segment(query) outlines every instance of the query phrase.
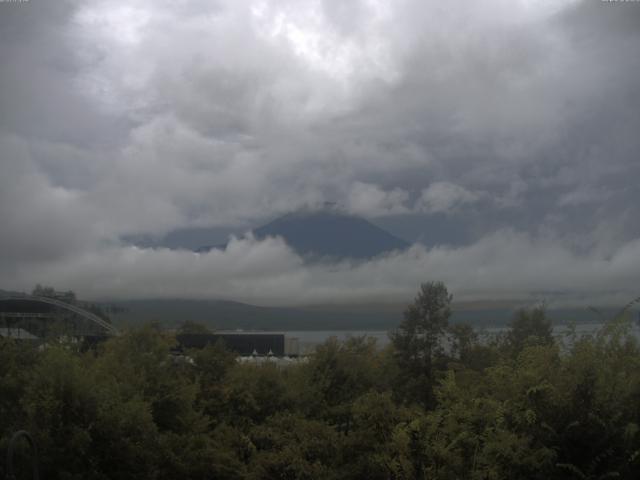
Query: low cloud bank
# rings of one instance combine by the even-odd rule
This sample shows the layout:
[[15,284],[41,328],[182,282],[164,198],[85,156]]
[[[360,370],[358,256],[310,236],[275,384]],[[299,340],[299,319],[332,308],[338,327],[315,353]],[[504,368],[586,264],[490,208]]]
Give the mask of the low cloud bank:
[[503,230],[483,238],[475,244],[460,248],[436,247],[429,250],[417,244],[404,252],[397,252],[364,262],[348,262],[307,264],[278,237],[259,241],[253,238],[240,239],[232,238],[225,250],[214,250],[207,253],[162,249],[145,249],[129,246],[109,246],[62,260],[24,265],[15,271],[13,286],[29,290],[33,285],[33,280],[75,290],[84,298],[99,299],[135,298],[210,298],[229,299],[263,305],[301,305],[334,302],[409,301],[422,281],[444,280],[459,302],[484,299],[532,301],[545,299],[553,305],[582,304],[622,304],[637,295],[637,273],[640,269],[640,239],[630,242],[609,253],[578,254],[550,239],[538,238],[509,230]]
[[[625,2],[453,2],[443,9],[441,1],[359,2],[226,0],[203,2],[91,0],[3,4],[0,26],[2,61],[11,68],[0,69],[0,288],[29,290],[37,282],[75,289],[84,298],[166,297],[227,298],[262,304],[411,300],[420,281],[444,279],[459,300],[480,298],[547,299],[560,302],[623,303],[639,293],[639,207],[640,94],[637,73],[640,69],[640,8]],[[464,237],[467,247],[414,248],[364,263],[307,264],[279,240],[234,240],[225,251],[197,255],[187,251],[147,250],[121,245],[120,238],[143,235],[160,236],[181,228],[212,227],[238,231],[306,206],[334,202],[359,215],[388,222],[390,232],[409,239],[454,244]]]

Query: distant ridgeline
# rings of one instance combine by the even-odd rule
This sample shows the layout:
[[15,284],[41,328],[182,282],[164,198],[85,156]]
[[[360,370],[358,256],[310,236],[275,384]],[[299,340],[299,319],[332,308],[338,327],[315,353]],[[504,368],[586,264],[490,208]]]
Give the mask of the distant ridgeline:
[[[325,208],[318,210],[303,210],[283,216],[253,231],[254,238],[262,240],[267,237],[282,237],[291,248],[299,254],[309,259],[323,258],[336,259],[368,259],[389,252],[409,248],[409,243],[376,226],[362,218],[344,213],[334,208]],[[226,245],[200,247],[197,251],[206,252],[215,248],[225,248]]]
[[[176,328],[186,320],[197,322],[213,329],[234,329],[276,331],[329,330],[383,331],[395,328],[402,319],[405,307],[402,303],[390,304],[331,305],[309,307],[264,307],[229,301],[214,300],[164,299],[116,301],[110,308],[111,318],[118,327],[133,326],[155,321],[169,328]],[[454,304],[451,323],[468,323],[478,328],[504,327],[512,320],[515,311],[522,305],[499,302],[493,304],[489,302],[485,305]],[[571,323],[600,323],[603,319],[586,308],[549,309],[548,314],[554,325]],[[618,309],[604,308],[600,310],[605,318],[611,318]],[[634,318],[638,318],[638,314],[634,312]]]
[[386,330],[398,324],[402,317],[402,306],[396,305],[388,307],[370,306],[282,307],[264,307],[229,301],[213,300],[162,299],[116,301],[120,312],[110,315],[115,324],[121,327],[136,325],[156,321],[169,328],[176,328],[186,320],[197,322],[214,329],[277,330],[281,331],[300,330],[342,330],[346,329],[363,330]]

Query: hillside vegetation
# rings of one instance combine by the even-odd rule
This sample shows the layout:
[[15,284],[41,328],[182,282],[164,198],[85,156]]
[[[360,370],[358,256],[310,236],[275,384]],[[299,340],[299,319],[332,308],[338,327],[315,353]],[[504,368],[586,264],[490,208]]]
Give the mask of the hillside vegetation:
[[[70,343],[39,349],[6,340],[0,344],[0,424],[3,453],[11,433],[24,428],[32,432],[40,451],[42,479],[553,479],[640,478],[640,348],[624,312],[604,325],[596,335],[578,338],[568,328],[566,336],[554,339],[545,311],[538,309],[516,313],[507,333],[486,344],[479,343],[472,327],[449,323],[451,297],[442,283],[424,283],[384,351],[367,338],[354,338],[342,343],[330,339],[306,362],[284,369],[235,362],[234,355],[219,344],[188,353],[194,362],[169,354],[175,339],[152,324],[130,331],[86,353]],[[442,347],[443,337],[449,337],[447,352]]]

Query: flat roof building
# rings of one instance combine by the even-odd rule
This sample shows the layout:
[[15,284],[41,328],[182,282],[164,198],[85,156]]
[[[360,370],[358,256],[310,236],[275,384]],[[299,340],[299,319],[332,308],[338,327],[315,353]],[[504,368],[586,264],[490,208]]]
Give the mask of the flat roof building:
[[225,347],[241,356],[249,356],[253,355],[264,356],[297,356],[299,353],[298,345],[294,338],[285,338],[285,333],[255,332],[218,332],[207,334],[188,333],[176,335],[176,339],[182,348],[203,348],[221,341]]

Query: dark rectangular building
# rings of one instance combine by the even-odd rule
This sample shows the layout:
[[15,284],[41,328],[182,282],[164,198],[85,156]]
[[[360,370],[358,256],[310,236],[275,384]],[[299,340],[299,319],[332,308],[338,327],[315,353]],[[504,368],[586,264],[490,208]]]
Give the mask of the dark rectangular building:
[[178,334],[176,338],[181,347],[185,349],[194,348],[203,348],[207,345],[222,341],[225,347],[241,356],[260,355],[285,356],[285,335],[281,333],[213,333],[211,334]]

